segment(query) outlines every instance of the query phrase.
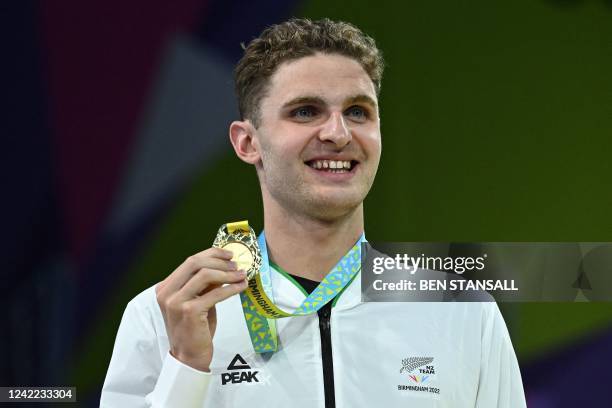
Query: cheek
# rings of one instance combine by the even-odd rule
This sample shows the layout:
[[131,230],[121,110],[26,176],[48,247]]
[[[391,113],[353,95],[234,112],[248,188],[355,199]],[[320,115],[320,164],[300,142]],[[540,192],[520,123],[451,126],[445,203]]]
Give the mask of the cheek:
[[360,138],[362,146],[368,155],[372,158],[379,157],[381,152],[382,147],[380,133],[375,131],[367,132],[362,133]]
[[299,156],[299,149],[287,143],[277,143],[264,146],[263,153],[263,159],[277,168],[288,168],[295,165]]
[[289,131],[278,135],[278,143],[275,144],[274,149],[280,160],[285,161],[287,166],[292,165],[299,162],[301,158],[308,139],[301,136],[303,135],[296,132],[291,132]]

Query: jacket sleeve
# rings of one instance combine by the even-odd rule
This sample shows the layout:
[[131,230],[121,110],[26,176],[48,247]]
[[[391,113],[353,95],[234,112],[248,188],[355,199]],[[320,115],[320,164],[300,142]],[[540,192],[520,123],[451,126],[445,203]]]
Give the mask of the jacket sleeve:
[[123,315],[116,339],[112,356],[102,391],[100,404],[101,408],[145,407],[158,408],[167,407],[202,408],[211,375],[194,369],[177,360],[168,353],[161,354],[151,308],[147,306],[142,297],[147,290],[129,303]]
[[521,375],[517,360],[505,322],[495,302],[489,302],[484,305],[482,341],[481,367],[475,408],[525,408],[526,404]]

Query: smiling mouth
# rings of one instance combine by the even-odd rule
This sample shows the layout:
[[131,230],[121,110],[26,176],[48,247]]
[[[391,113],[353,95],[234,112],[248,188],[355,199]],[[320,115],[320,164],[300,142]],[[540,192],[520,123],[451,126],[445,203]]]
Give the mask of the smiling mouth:
[[313,169],[325,172],[336,173],[348,173],[355,169],[359,162],[354,160],[312,160],[304,163]]

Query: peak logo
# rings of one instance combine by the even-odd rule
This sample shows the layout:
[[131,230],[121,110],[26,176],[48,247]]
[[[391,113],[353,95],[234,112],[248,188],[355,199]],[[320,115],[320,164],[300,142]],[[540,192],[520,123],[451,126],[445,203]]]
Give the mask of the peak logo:
[[236,354],[229,364],[227,370],[233,372],[226,372],[221,374],[221,380],[223,386],[229,383],[234,384],[260,382],[257,377],[258,371],[253,371],[250,366],[240,354]]
[[238,354],[236,354],[236,355],[232,360],[229,365],[228,364],[227,370],[234,370],[251,369],[251,368],[245,360]]

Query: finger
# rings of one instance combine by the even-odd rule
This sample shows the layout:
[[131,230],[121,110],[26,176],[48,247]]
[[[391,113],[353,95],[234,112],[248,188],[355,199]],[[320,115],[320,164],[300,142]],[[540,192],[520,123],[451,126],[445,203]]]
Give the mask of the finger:
[[237,270],[237,266],[235,262],[231,261],[232,252],[218,248],[210,248],[206,250],[189,257],[174,271],[166,279],[162,289],[169,294],[174,293],[181,289],[190,278],[201,269],[206,268],[215,269],[225,271],[233,271]]
[[157,285],[155,287],[156,295],[159,295],[160,291],[162,290],[166,283],[166,280],[164,280],[162,281],[157,283]]
[[209,251],[210,254],[215,257],[226,260],[231,260],[234,255],[232,251],[220,248],[214,247],[212,247],[203,252]]
[[204,295],[189,301],[189,303],[193,302],[195,307],[203,311],[207,311],[214,307],[218,303],[228,298],[245,290],[248,286],[246,278],[239,282],[233,283],[213,289]]
[[245,279],[246,277],[246,272],[242,271],[230,271],[230,272],[212,269],[201,269],[179,290],[179,298],[184,299],[191,299],[201,294],[206,292],[206,289],[213,285],[221,285],[235,283]]

